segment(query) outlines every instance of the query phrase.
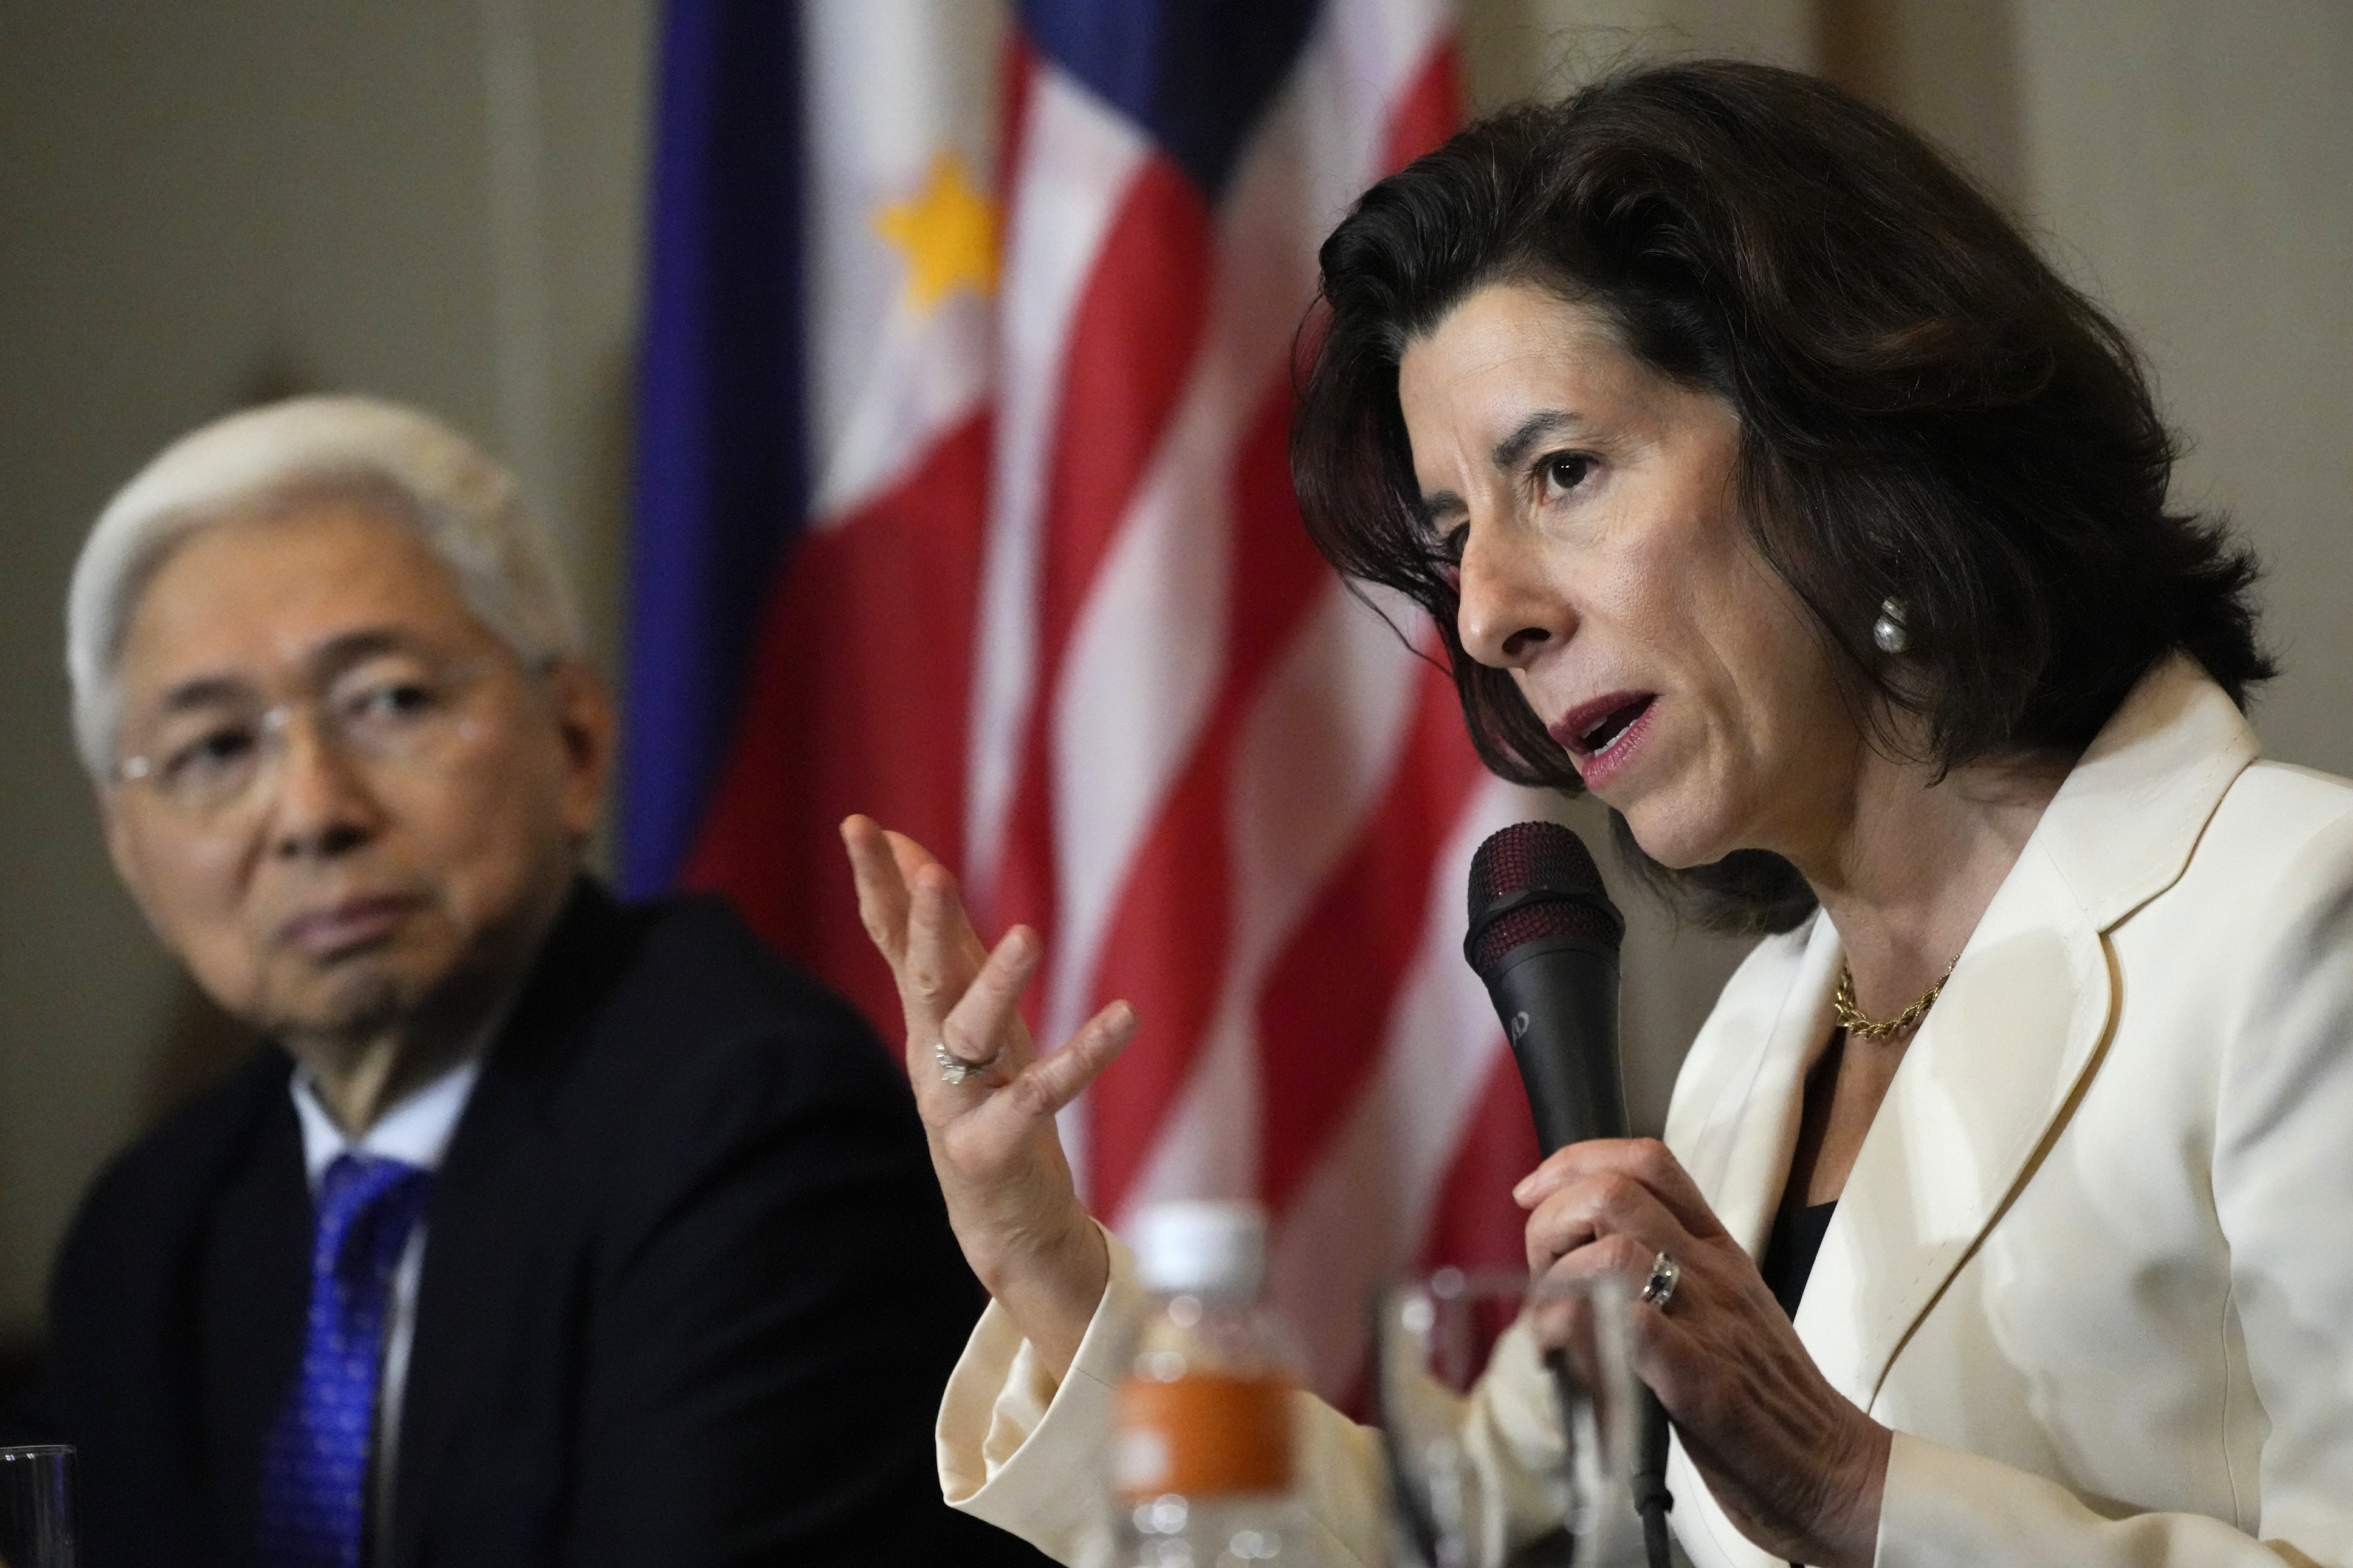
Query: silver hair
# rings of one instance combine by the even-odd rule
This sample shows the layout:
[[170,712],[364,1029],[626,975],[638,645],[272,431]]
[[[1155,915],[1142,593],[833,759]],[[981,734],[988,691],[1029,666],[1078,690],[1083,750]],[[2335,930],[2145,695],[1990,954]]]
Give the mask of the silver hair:
[[386,516],[407,526],[452,571],[470,608],[528,668],[542,669],[583,647],[577,610],[545,529],[523,503],[512,475],[450,426],[417,410],[361,395],[315,395],[290,399],[226,416],[172,443],[114,496],[93,526],[77,561],[68,595],[66,656],[78,749],[93,777],[110,773],[121,704],[114,677],[131,617],[145,587],[174,550],[204,528],[268,511],[312,491],[376,500]]

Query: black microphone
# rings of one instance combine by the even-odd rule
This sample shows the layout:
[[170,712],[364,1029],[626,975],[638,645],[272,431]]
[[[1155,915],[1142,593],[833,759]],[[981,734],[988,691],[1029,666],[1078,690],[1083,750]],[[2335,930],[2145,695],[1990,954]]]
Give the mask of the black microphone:
[[[1489,991],[1523,1079],[1541,1150],[1546,1155],[1570,1142],[1629,1133],[1618,1045],[1619,954],[1625,927],[1589,853],[1576,833],[1556,822],[1529,821],[1504,827],[1487,838],[1473,856],[1469,879],[1465,957]],[[1632,1478],[1635,1504],[1643,1522],[1646,1556],[1653,1568],[1669,1562],[1664,1515],[1673,1503],[1664,1480],[1668,1425],[1654,1394],[1641,1391],[1641,1438]]]
[[1570,829],[1552,822],[1532,820],[1503,828],[1483,842],[1471,864],[1465,958],[1488,988],[1522,1074],[1542,1152],[1594,1137],[1625,1137],[1628,1126],[1618,1050],[1619,952],[1625,927],[1585,846]]

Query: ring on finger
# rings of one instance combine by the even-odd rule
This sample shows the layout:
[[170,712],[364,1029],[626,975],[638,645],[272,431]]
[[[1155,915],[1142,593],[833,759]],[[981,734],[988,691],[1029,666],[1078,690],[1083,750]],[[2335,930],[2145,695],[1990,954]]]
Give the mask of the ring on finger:
[[1680,1268],[1668,1253],[1662,1250],[1656,1253],[1651,1262],[1649,1277],[1640,1291],[1641,1300],[1662,1311],[1666,1309],[1680,1281]]
[[995,1055],[983,1061],[972,1061],[955,1054],[944,1041],[935,1041],[932,1048],[934,1060],[942,1078],[951,1084],[960,1086],[989,1070],[997,1059]]

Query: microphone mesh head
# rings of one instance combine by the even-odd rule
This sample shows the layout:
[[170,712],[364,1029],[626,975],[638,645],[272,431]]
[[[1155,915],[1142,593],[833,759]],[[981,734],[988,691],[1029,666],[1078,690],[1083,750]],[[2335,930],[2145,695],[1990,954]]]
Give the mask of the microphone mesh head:
[[1610,900],[1592,857],[1576,833],[1555,822],[1531,821],[1512,825],[1492,835],[1474,854],[1468,883],[1469,929],[1464,946],[1466,957],[1483,979],[1492,979],[1494,966],[1512,950],[1532,940],[1566,936],[1582,937],[1616,951],[1623,936],[1623,920]]

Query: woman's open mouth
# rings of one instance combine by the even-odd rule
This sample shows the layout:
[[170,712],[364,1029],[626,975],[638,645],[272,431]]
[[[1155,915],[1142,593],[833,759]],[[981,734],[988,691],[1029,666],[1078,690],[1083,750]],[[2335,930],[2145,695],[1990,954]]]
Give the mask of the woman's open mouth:
[[1650,706],[1652,699],[1646,696],[1612,710],[1581,737],[1583,746],[1589,752],[1596,754],[1606,752],[1634,723]]
[[1571,753],[1588,787],[1596,787],[1630,758],[1654,707],[1656,693],[1620,691],[1578,706],[1552,726],[1549,732]]
[[1620,692],[1578,707],[1552,727],[1555,738],[1574,753],[1582,756],[1597,756],[1609,751],[1634,726],[1653,703],[1654,694]]

